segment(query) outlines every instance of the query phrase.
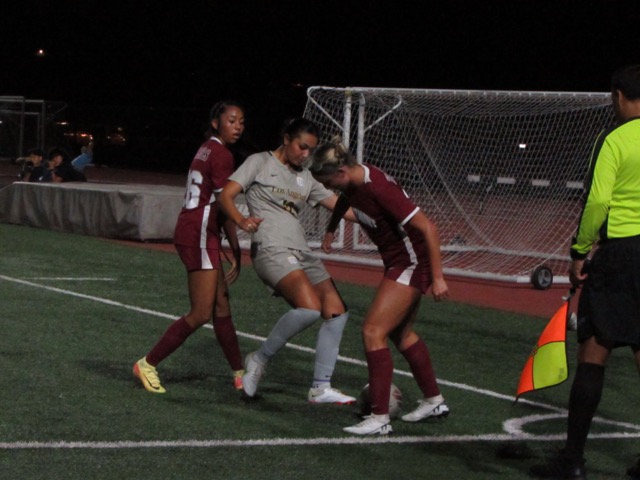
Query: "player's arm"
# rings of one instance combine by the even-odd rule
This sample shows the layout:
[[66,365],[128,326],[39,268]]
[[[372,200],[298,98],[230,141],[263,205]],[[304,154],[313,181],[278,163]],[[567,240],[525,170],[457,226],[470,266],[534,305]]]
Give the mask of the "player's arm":
[[447,298],[449,294],[448,287],[444,279],[441,256],[439,235],[436,225],[420,210],[409,220],[408,224],[417,229],[422,233],[427,245],[428,255],[430,263],[432,279],[432,294],[435,300],[439,301]]
[[230,179],[228,182],[220,193],[218,197],[219,204],[224,214],[236,225],[243,230],[249,233],[255,232],[262,221],[262,219],[254,217],[245,217],[238,209],[235,204],[234,199],[244,190],[241,184]]
[[326,253],[330,253],[334,237],[334,233],[343,217],[348,220],[353,222],[357,221],[354,213],[347,198],[343,195],[338,196],[334,194],[319,202],[324,207],[333,211],[327,227],[326,232],[321,245],[322,250]]
[[239,276],[241,267],[241,251],[237,233],[236,224],[227,216],[223,212],[219,212],[219,218],[218,220],[226,237],[232,252],[232,258],[229,259],[231,266],[227,272],[225,272],[225,278],[228,284],[232,284]]
[[318,202],[321,205],[339,216],[336,223],[333,227],[331,231],[335,231],[340,220],[343,218],[348,221],[353,222],[357,222],[357,219],[353,211],[350,206],[349,202],[344,195],[338,195],[334,194]]

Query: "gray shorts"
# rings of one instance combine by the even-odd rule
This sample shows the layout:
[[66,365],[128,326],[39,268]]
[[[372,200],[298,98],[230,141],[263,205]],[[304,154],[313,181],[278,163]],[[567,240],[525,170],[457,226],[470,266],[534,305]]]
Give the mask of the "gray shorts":
[[297,270],[303,270],[308,278],[311,284],[315,285],[331,277],[330,276],[321,260],[315,256],[311,251],[305,251],[295,250],[283,247],[266,247],[252,252],[252,259],[254,268],[259,277],[272,293],[280,280],[290,273]]

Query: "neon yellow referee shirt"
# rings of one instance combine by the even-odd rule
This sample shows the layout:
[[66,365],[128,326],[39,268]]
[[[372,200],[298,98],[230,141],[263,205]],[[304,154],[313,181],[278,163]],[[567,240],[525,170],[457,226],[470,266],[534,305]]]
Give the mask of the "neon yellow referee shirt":
[[596,241],[640,235],[640,118],[632,118],[619,126],[603,131],[596,141],[590,162],[589,171],[585,184],[587,195],[576,234],[573,240],[570,253],[573,259],[585,259]]

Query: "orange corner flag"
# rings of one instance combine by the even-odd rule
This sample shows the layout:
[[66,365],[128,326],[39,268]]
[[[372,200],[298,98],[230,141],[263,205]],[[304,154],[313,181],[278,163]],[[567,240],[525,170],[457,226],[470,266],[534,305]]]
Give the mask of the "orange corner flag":
[[570,300],[573,290],[562,306],[552,317],[540,336],[522,371],[516,395],[516,401],[523,394],[527,392],[557,385],[565,381],[568,377],[568,372],[566,348],[566,334]]

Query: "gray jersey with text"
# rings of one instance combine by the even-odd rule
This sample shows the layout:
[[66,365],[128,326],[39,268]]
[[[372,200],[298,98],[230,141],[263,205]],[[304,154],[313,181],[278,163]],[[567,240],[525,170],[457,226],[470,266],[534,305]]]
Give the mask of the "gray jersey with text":
[[240,184],[243,188],[250,215],[263,219],[258,231],[252,235],[252,243],[257,244],[258,248],[277,246],[300,250],[309,250],[304,231],[297,217],[305,202],[312,206],[334,194],[315,180],[306,168],[296,171],[283,164],[271,152],[261,152],[248,157],[240,167],[231,175],[230,179]]

